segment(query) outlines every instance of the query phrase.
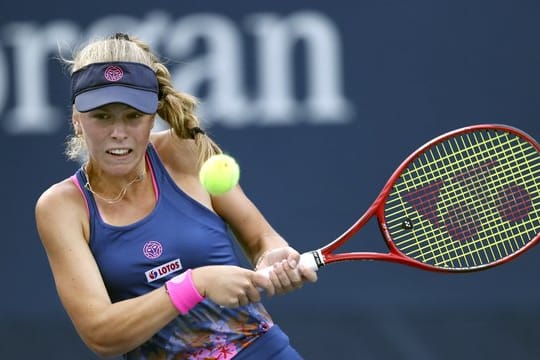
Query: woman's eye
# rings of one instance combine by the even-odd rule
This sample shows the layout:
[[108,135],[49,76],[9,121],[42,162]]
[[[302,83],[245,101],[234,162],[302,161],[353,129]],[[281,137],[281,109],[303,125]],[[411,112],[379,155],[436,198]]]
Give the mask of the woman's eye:
[[139,112],[133,112],[135,113],[131,113],[130,116],[131,118],[135,119],[139,118],[143,116],[143,114]]
[[104,113],[96,113],[92,114],[93,117],[97,119],[101,119],[105,120],[110,118],[110,116],[108,114]]

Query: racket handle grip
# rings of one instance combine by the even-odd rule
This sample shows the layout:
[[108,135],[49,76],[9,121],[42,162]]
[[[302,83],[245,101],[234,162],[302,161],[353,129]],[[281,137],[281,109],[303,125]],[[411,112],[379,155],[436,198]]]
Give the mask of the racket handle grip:
[[[315,271],[317,271],[320,267],[316,260],[315,255],[313,251],[312,251],[301,254],[299,264],[296,266],[298,267],[302,265]],[[263,275],[267,278],[269,278],[269,275],[272,270],[272,266],[269,266],[264,268],[257,270],[257,272]]]

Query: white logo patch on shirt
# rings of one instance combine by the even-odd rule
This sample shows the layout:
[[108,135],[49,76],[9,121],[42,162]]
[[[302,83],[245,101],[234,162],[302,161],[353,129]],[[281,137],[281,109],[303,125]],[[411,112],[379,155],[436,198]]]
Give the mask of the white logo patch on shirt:
[[146,278],[148,283],[152,282],[170,274],[180,271],[182,269],[182,265],[179,259],[176,259],[169,262],[157,266],[152,269],[145,272]]

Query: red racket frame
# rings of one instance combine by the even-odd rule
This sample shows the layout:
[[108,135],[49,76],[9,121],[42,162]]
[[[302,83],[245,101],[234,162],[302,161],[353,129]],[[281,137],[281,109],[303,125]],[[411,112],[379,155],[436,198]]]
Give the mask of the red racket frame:
[[[535,146],[536,150],[540,153],[540,146],[533,138],[521,130],[505,125],[481,124],[461,128],[441,135],[428,142],[419,148],[403,161],[401,165],[396,169],[385,185],[376,199],[369,208],[353,225],[337,238],[314,253],[318,267],[337,262],[355,260],[379,260],[409,265],[426,270],[442,272],[465,272],[482,270],[508,262],[528,250],[540,240],[540,234],[533,238],[529,243],[510,255],[488,264],[469,268],[457,269],[447,269],[426,264],[411,258],[401,253],[394,243],[387,228],[384,213],[384,204],[395,183],[406,167],[433,146],[446,140],[469,132],[481,130],[498,130],[512,133],[526,140]],[[374,214],[377,218],[378,224],[389,251],[389,253],[363,252],[333,253],[358,232],[361,228],[371,220]],[[318,253],[322,256],[322,260]]]

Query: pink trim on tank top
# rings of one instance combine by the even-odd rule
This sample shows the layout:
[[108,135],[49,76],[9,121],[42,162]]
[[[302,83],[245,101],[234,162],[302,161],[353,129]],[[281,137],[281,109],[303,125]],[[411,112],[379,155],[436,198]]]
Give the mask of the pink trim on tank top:
[[154,170],[150,161],[149,156],[146,156],[146,162],[148,165],[151,175],[152,182],[154,190],[156,203],[158,201],[159,197],[159,189],[156,182]]
[[79,190],[82,196],[86,206],[87,212],[87,214],[90,214],[89,205],[84,193],[84,191],[76,175],[72,175],[70,178]]

